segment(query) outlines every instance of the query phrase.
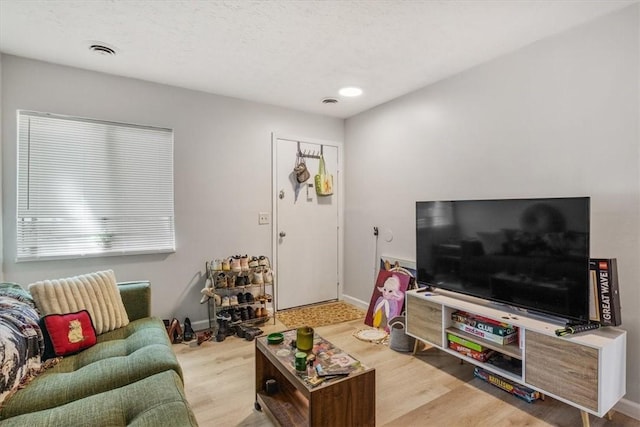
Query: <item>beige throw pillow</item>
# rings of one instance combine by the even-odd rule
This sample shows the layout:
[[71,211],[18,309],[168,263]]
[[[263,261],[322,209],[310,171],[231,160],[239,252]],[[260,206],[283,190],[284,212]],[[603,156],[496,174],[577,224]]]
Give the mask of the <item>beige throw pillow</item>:
[[91,316],[97,335],[128,325],[129,321],[117,284],[113,270],[107,270],[68,278],[53,280],[45,280],[30,284],[28,288],[42,316],[53,314],[60,314],[73,313],[82,310],[87,310]]

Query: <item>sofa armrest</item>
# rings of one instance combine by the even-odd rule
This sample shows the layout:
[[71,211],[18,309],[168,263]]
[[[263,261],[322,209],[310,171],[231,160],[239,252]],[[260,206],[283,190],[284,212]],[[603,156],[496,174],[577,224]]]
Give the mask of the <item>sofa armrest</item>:
[[151,286],[149,281],[137,281],[133,282],[119,282],[118,286],[129,320],[131,321],[151,316]]

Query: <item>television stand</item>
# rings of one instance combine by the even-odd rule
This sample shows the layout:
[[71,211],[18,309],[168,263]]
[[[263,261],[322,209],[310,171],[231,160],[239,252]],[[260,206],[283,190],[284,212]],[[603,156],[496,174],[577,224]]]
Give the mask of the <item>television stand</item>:
[[[603,418],[626,393],[626,331],[609,327],[561,337],[556,336],[555,331],[562,324],[505,308],[499,309],[464,298],[428,292],[424,294],[412,289],[406,293],[406,333],[411,336],[483,369],[580,409],[584,427],[589,427],[589,413]],[[464,332],[454,327],[452,313],[461,311],[515,326],[519,332],[517,341],[506,344],[496,343]],[[495,351],[511,360],[520,361],[521,370],[513,370],[479,361],[449,348],[448,333]]]

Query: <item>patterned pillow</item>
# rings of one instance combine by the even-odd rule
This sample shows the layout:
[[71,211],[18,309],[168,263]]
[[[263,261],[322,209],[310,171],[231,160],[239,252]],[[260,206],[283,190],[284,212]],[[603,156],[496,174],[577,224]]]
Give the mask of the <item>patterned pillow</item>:
[[33,307],[27,303],[7,295],[0,295],[0,404],[22,385],[27,382],[41,370],[41,356],[44,350],[44,344],[42,334],[38,325],[39,315]]
[[40,320],[40,325],[44,336],[45,346],[45,353],[43,357],[46,359],[58,356],[64,356],[76,353],[86,348],[93,346],[96,342],[96,334],[88,310],[83,310],[75,313],[47,315]]
[[5,282],[0,284],[0,296],[10,297],[14,299],[22,302],[29,305],[30,307],[35,308],[35,304],[31,295],[18,284],[14,283]]
[[42,315],[74,313],[83,310],[88,311],[98,335],[128,325],[129,319],[120,294],[113,270],[107,270],[64,279],[40,281],[29,285],[29,289]]

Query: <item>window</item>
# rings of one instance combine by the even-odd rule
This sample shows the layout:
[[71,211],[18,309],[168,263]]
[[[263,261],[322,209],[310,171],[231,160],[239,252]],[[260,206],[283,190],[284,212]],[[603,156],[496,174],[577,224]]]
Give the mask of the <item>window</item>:
[[173,130],[25,111],[18,111],[18,194],[17,217],[17,261],[44,259],[170,252],[175,252],[173,181]]

